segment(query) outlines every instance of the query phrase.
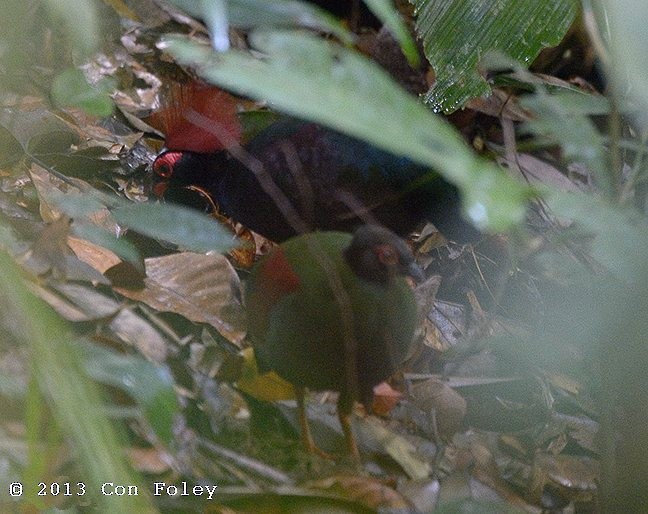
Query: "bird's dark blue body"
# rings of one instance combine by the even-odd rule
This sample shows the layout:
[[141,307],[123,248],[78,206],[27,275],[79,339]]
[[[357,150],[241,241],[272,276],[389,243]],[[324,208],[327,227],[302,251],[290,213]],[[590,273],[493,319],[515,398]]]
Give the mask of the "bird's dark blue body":
[[[282,241],[304,230],[334,230],[351,231],[362,222],[377,221],[401,235],[410,232],[422,221],[432,221],[447,238],[462,242],[474,239],[478,232],[461,217],[458,190],[434,172],[407,159],[381,150],[365,142],[313,123],[290,119],[283,119],[267,127],[239,152],[234,151],[203,154],[184,152],[172,165],[171,185],[197,185],[208,191],[223,213],[255,231],[273,240]],[[286,208],[286,201],[293,208],[292,217]],[[155,162],[163,162],[164,154]]]

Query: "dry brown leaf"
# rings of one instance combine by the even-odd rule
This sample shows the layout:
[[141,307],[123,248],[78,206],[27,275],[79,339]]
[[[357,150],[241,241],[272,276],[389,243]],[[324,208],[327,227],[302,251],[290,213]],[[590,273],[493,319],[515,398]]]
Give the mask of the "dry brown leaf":
[[160,363],[165,361],[168,352],[167,343],[160,333],[145,319],[128,309],[122,309],[111,322],[109,327],[122,341],[135,347],[141,353],[150,360]]
[[466,400],[458,393],[446,384],[438,379],[430,378],[430,379],[414,384],[411,389],[411,393],[414,403],[422,410],[430,414],[436,426],[434,427],[439,436],[446,441],[451,439],[454,433],[458,431],[462,421],[466,414],[467,408]]
[[473,110],[495,117],[500,117],[518,122],[530,120],[530,114],[519,105],[517,98],[505,91],[498,89],[494,89],[491,95],[484,97],[478,97],[471,100],[466,107]]
[[[474,437],[469,443],[471,452],[475,462],[472,475],[473,479],[493,490],[508,503],[527,512],[535,514],[541,514],[542,509],[530,504],[526,501],[501,477],[492,454],[485,444]],[[471,484],[471,489],[475,496],[475,484]]]
[[533,185],[549,185],[563,191],[574,192],[581,191],[576,183],[559,170],[545,161],[529,154],[520,153],[515,155],[515,163],[509,162],[506,158],[502,157],[498,160],[501,163],[506,164],[508,169],[513,170],[519,169],[523,176],[527,180]]
[[135,470],[152,474],[160,474],[169,470],[170,469],[169,458],[165,456],[164,452],[156,448],[137,448],[133,447],[128,449],[128,456],[132,466]]
[[46,302],[61,316],[65,319],[72,322],[80,322],[95,321],[101,319],[106,319],[116,314],[120,307],[118,303],[111,299],[100,294],[88,287],[75,284],[63,284],[58,287],[56,292],[36,285],[29,285],[33,292]]
[[163,362],[167,354],[167,345],[165,340],[155,328],[146,320],[131,311],[112,299],[96,291],[90,287],[77,284],[68,283],[56,286],[56,292],[37,286],[32,286],[33,291],[44,300],[62,316],[69,321],[80,322],[94,321],[105,319],[109,322],[109,329],[122,341],[135,347],[146,357],[156,362]]
[[[58,220],[62,214],[50,201],[53,194],[81,194],[84,187],[88,190],[92,190],[91,186],[85,182],[79,179],[69,179],[80,187],[77,187],[62,180],[50,173],[46,169],[32,163],[29,173],[31,179],[36,189],[40,201],[39,208],[42,219],[47,222],[52,222]],[[97,225],[107,230],[116,236],[120,235],[121,229],[112,218],[112,216],[107,208],[104,208],[89,214],[88,219]]]
[[244,314],[241,303],[240,280],[229,262],[224,256],[217,254],[201,254],[186,252],[160,257],[145,259],[146,276],[144,288],[140,290],[130,290],[122,288],[114,288],[121,294],[130,299],[142,302],[159,311],[177,313],[192,321],[211,325],[230,341],[238,345],[244,337]]
[[410,507],[408,503],[398,492],[376,479],[359,475],[338,475],[305,484],[309,487],[322,490],[333,493],[363,504],[373,509],[401,509],[405,510]]
[[29,173],[31,179],[34,185],[39,198],[39,212],[43,220],[47,222],[53,222],[60,218],[62,213],[48,201],[53,192],[62,192],[67,193],[71,186],[51,174],[45,169],[35,164],[32,164]]
[[568,455],[554,455],[542,453],[538,453],[535,457],[532,476],[532,492],[541,493],[548,482],[559,490],[564,497],[590,499],[597,489],[597,484],[600,478],[600,470],[597,462],[590,458]]
[[110,268],[122,262],[120,258],[113,252],[105,248],[82,239],[72,236],[68,236],[67,240],[67,244],[79,259],[98,271],[103,274]]

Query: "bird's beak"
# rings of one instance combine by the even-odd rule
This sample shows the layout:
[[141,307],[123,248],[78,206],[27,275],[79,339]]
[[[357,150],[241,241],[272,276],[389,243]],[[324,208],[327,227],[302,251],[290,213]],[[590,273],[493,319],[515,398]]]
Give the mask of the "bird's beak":
[[409,265],[406,272],[408,276],[409,276],[418,284],[422,283],[426,279],[422,269],[417,263],[413,261]]

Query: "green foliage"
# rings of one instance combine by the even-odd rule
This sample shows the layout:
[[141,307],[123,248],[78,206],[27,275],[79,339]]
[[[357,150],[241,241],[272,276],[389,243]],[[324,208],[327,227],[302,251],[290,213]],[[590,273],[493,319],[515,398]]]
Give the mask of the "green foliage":
[[75,348],[82,354],[83,367],[92,378],[101,383],[114,386],[126,392],[135,399],[157,435],[164,444],[168,445],[172,442],[174,417],[179,409],[173,378],[166,367],[154,364],[138,356],[130,355],[121,355],[95,345],[87,343],[76,343]]
[[412,0],[416,7],[417,17],[416,28],[423,41],[425,54],[436,71],[436,83],[424,98],[435,110],[449,113],[461,108],[472,98],[489,94],[491,88],[478,72],[478,64],[481,57],[489,51],[500,50],[512,58],[529,65],[543,47],[554,46],[561,41],[576,15],[578,2],[570,0]]
[[634,208],[623,208],[592,196],[583,194],[575,195],[556,192],[548,197],[549,205],[557,215],[574,220],[594,236],[591,246],[592,256],[618,279],[630,285],[640,277],[648,258],[648,223]]
[[[100,35],[97,13],[93,0],[46,0],[44,3],[48,10],[51,16],[53,26],[58,26],[62,25],[68,38],[74,47],[81,55],[88,56],[97,49]],[[15,0],[9,0],[11,4]]]
[[395,9],[391,0],[365,0],[365,3],[374,14],[391,32],[399,43],[404,54],[412,66],[418,66],[420,61],[419,54],[416,44],[407,27],[403,20]]
[[357,53],[320,38],[299,32],[275,31],[257,31],[250,35],[251,44],[265,54],[263,59],[235,50],[217,55],[206,47],[185,39],[172,39],[167,42],[168,49],[179,61],[197,68],[206,80],[256,99],[267,100],[276,108],[301,118],[313,120],[429,166],[459,186],[464,194],[464,210],[478,226],[495,230],[505,230],[522,219],[525,210],[524,203],[529,193],[527,188],[506,176],[490,163],[475,156],[452,127],[404,91],[378,66]]
[[52,195],[47,199],[53,202],[57,208],[74,220],[73,231],[77,234],[111,250],[140,269],[141,260],[135,247],[125,240],[117,238],[114,234],[88,220],[88,216],[107,208],[117,222],[125,228],[129,228],[149,237],[173,243],[191,251],[203,252],[213,250],[225,252],[234,246],[233,237],[224,227],[212,219],[187,208],[170,204],[144,203],[133,203],[95,191],[79,194],[60,194]]
[[[3,271],[0,275],[0,307],[3,314],[0,320],[3,325],[9,324],[9,328],[15,340],[29,349],[37,383],[53,415],[65,432],[78,456],[85,480],[92,489],[88,494],[98,491],[107,476],[116,483],[137,484],[137,479],[127,468],[121,450],[122,446],[110,421],[101,409],[102,401],[95,385],[87,379],[82,370],[78,354],[70,343],[70,331],[63,321],[46,305],[27,290],[20,273],[13,261],[7,254],[0,252],[0,266]],[[93,497],[105,512],[147,512],[151,509],[146,495],[135,497],[115,497],[97,495]],[[33,401],[39,401],[37,396],[32,395]]]
[[648,15],[648,6],[644,0],[623,0],[618,2],[610,1],[596,2],[605,8],[605,13],[608,17],[610,30],[613,36],[624,35],[620,37],[611,37],[610,41],[612,61],[608,64],[616,71],[615,79],[623,89],[626,81],[630,89],[630,95],[642,103],[644,126],[648,107],[648,53],[646,49],[645,22]]
[[144,235],[173,243],[190,250],[201,252],[215,250],[223,253],[234,246],[233,237],[226,229],[212,219],[190,209],[173,205],[130,203],[112,210],[113,215],[117,222],[134,230]]
[[[561,91],[554,94],[548,94],[543,88],[539,88],[535,95],[530,95],[522,100],[522,105],[534,113],[535,117],[528,121],[522,130],[543,138],[547,144],[562,146],[566,161],[581,161],[593,174],[599,188],[611,199],[615,193],[614,174],[610,172],[605,156],[603,136],[595,126],[590,117],[592,111],[598,108],[596,100],[592,95],[567,91]],[[591,99],[592,109],[588,108],[587,103]]]
[[173,4],[197,18],[206,20],[211,32],[212,42],[216,41],[215,49],[219,51],[226,50],[229,45],[223,43],[228,40],[227,30],[229,25],[245,29],[260,27],[302,27],[332,34],[344,42],[349,43],[353,40],[353,36],[346,30],[342,26],[338,20],[325,10],[311,4],[295,0],[277,0],[270,2],[266,0],[224,0],[196,2],[192,0],[170,0]]
[[113,103],[109,95],[114,85],[111,80],[105,80],[95,86],[88,84],[82,71],[76,68],[72,68],[65,71],[56,77],[53,83],[51,92],[52,98],[55,104],[61,107],[72,106],[82,109],[89,114],[101,117],[111,115],[113,108]]

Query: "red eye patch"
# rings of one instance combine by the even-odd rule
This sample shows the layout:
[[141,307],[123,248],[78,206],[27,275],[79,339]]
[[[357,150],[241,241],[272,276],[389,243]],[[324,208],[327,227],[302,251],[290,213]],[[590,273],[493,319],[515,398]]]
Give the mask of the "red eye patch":
[[154,172],[159,176],[165,178],[169,178],[173,173],[174,168],[178,162],[182,157],[182,152],[166,152],[157,158],[154,162],[152,167]]

